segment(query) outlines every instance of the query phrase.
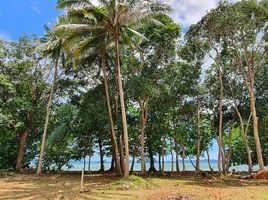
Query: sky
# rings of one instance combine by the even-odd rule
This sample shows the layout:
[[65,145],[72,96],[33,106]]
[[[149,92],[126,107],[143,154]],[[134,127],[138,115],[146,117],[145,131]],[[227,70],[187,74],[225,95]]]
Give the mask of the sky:
[[[0,9],[0,38],[2,38],[10,41],[14,41],[18,39],[21,35],[26,34],[31,35],[29,34],[43,35],[44,31],[44,25],[48,23],[53,23],[56,19],[62,12],[62,11],[55,9],[56,0],[9,0],[7,1],[2,1]],[[217,4],[218,0],[161,0],[170,5],[173,9],[172,13],[170,14],[174,21],[182,25],[184,32],[192,24],[198,22],[211,8],[215,8]],[[211,153],[211,158],[216,159],[217,157],[216,144],[214,144]]]
[[[51,23],[61,14],[61,11],[55,8],[56,0],[10,0],[6,1],[2,1],[0,9],[0,37],[9,40],[16,40],[23,34],[33,34],[42,35],[44,32],[44,24]],[[176,22],[182,25],[184,31],[193,23],[198,22],[201,18],[209,10],[217,5],[217,0],[161,0],[164,2],[172,6],[173,10],[171,15]]]

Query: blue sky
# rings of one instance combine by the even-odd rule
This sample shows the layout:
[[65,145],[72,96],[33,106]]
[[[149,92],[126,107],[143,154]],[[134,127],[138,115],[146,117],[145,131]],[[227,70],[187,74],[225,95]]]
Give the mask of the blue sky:
[[0,14],[0,37],[9,40],[17,40],[23,33],[42,35],[44,31],[44,24],[49,22],[53,22],[56,18],[56,17],[60,15],[61,11],[55,9],[56,0],[10,0],[6,1],[1,1]]
[[[44,24],[49,22],[53,22],[62,12],[56,9],[55,8],[56,0],[10,0],[6,1],[2,1],[0,9],[0,37],[9,40],[16,40],[24,33],[28,34],[32,34],[42,35],[44,31]],[[195,23],[209,10],[217,5],[218,0],[161,0],[164,2],[172,6],[173,10],[171,15],[175,21],[183,26],[185,31],[190,24]],[[91,0],[95,2],[97,0]]]

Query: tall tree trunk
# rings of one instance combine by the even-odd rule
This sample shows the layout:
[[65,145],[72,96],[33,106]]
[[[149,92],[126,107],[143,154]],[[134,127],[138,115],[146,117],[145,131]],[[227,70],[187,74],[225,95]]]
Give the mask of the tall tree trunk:
[[176,171],[179,172],[180,171],[179,166],[179,151],[178,146],[179,144],[177,140],[175,138],[175,142],[176,156]]
[[171,161],[171,172],[173,175],[174,171],[174,163],[173,150],[173,145],[172,147],[173,143],[172,145],[172,140],[170,137],[170,147]]
[[247,132],[251,117],[252,117],[252,113],[251,112],[249,118],[247,122],[246,129],[245,128],[244,124],[243,119],[239,110],[238,107],[235,97],[232,84],[231,83],[229,84],[233,100],[234,104],[234,107],[237,114],[239,118],[241,131],[242,137],[242,138],[247,155],[249,172],[252,173],[253,171],[252,157],[247,136]]
[[125,164],[124,177],[128,177],[129,175],[129,153],[128,136],[127,123],[125,105],[124,98],[124,94],[123,90],[121,74],[120,63],[120,58],[119,39],[119,30],[116,30],[116,35],[115,33],[114,38],[116,57],[116,65],[118,77],[118,81],[119,91],[120,101],[122,118],[124,139],[125,155]]
[[111,104],[110,99],[109,89],[108,78],[106,70],[105,60],[104,55],[105,57],[104,52],[101,52],[100,55],[101,59],[100,64],[102,69],[104,80],[105,91],[106,95],[108,112],[109,118],[110,127],[111,137],[113,148],[114,153],[115,169],[116,172],[118,176],[122,175],[119,158],[118,148],[115,131],[114,128],[114,124],[112,114]]
[[[219,160],[223,161],[222,162],[222,171],[225,172],[225,161],[224,156],[222,151],[221,151],[223,147],[223,85],[222,72],[220,68],[219,69],[218,68],[219,72],[220,89],[220,95],[219,112],[219,143]],[[221,173],[220,169],[219,168],[219,173]]]
[[145,166],[144,152],[144,148],[145,140],[144,142],[145,132],[145,125],[147,121],[148,105],[148,97],[145,97],[145,101],[143,101],[139,98],[138,102],[139,102],[140,107],[141,111],[141,118],[140,116],[141,124],[141,173],[144,174],[145,174],[146,169]]
[[39,159],[37,171],[37,174],[42,174],[42,168],[43,154],[44,154],[46,138],[48,125],[49,121],[50,114],[50,110],[52,103],[52,99],[54,92],[55,83],[57,79],[58,73],[58,67],[59,57],[57,57],[55,64],[54,78],[51,86],[50,91],[49,98],[46,111],[46,115],[44,128],[44,132],[43,132],[41,148]]
[[211,166],[210,162],[210,158],[208,150],[206,150],[207,158],[208,164],[210,171],[214,171],[212,167]]
[[250,74],[250,86],[249,90],[250,96],[250,106],[252,115],[253,123],[253,129],[255,142],[257,155],[259,166],[259,170],[261,171],[265,171],[265,167],[264,165],[262,153],[260,141],[259,137],[258,124],[258,118],[255,105],[255,101],[254,86],[254,75],[252,71]]
[[230,167],[230,162],[232,151],[232,125],[229,130],[229,134],[228,145],[228,151],[226,165],[226,172],[228,172]]
[[100,160],[100,170],[98,171],[103,172],[104,172],[104,159],[103,158],[104,154],[102,148],[103,147],[101,138],[98,139],[99,146]]
[[124,173],[125,169],[124,156],[124,149],[123,140],[120,136],[119,141],[120,139],[120,163],[122,172]]
[[199,173],[200,171],[200,148],[201,142],[200,127],[200,112],[199,107],[198,105],[197,118],[197,152],[196,159],[197,157],[196,162],[196,169]]
[[184,173],[186,169],[185,164],[185,148],[183,144],[181,144],[182,152],[182,161],[183,167],[183,171]]

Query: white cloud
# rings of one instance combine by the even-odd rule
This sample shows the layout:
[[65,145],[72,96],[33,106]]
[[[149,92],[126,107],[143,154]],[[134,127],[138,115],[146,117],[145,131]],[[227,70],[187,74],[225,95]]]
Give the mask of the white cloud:
[[37,5],[33,5],[30,7],[31,9],[32,10],[39,15],[41,14],[41,11]]
[[197,23],[206,13],[208,11],[213,8],[217,7],[217,0],[163,0],[164,3],[169,4],[172,8],[173,10],[171,14],[172,18],[178,23],[182,24],[184,28],[188,27],[192,24]]
[[3,39],[8,41],[12,41],[12,37],[11,34],[5,31],[0,31],[0,39]]

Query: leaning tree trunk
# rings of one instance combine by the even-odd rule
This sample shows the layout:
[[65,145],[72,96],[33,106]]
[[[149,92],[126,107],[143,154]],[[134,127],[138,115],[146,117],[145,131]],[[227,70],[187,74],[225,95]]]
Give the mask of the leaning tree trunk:
[[23,159],[24,159],[25,148],[26,140],[29,134],[30,130],[32,126],[32,114],[28,114],[27,119],[27,123],[26,127],[27,126],[25,130],[19,135],[19,150],[16,163],[16,170],[17,172],[21,172],[22,168]]
[[252,71],[250,74],[250,86],[249,90],[250,96],[250,106],[252,115],[253,123],[253,129],[255,142],[257,155],[259,166],[259,170],[261,171],[265,171],[265,167],[264,165],[262,153],[260,141],[259,137],[258,124],[258,118],[256,110],[255,102],[254,85],[254,75]]
[[119,92],[121,109],[122,119],[124,139],[125,155],[124,177],[128,177],[129,175],[129,153],[128,136],[127,123],[125,105],[124,98],[124,94],[123,90],[121,74],[120,63],[120,58],[119,39],[119,30],[116,30],[116,32],[114,36],[115,49],[116,57],[116,64],[118,80]]
[[179,166],[179,151],[178,146],[179,144],[177,140],[175,138],[175,142],[176,156],[176,171],[179,172],[180,171]]
[[211,172],[212,171],[213,172],[214,171],[212,167],[211,166],[210,162],[210,158],[208,150],[206,150],[207,156],[208,165]]
[[58,67],[59,57],[56,59],[55,66],[54,78],[51,86],[49,98],[47,106],[46,115],[45,123],[44,128],[44,132],[43,132],[41,148],[39,159],[37,171],[37,174],[42,174],[42,166],[43,154],[44,154],[46,138],[48,125],[49,121],[50,113],[51,103],[52,105],[52,99],[54,92],[55,83],[57,79],[58,71]]
[[114,128],[114,124],[112,114],[111,104],[110,99],[109,90],[108,77],[107,75],[105,61],[104,56],[104,52],[101,52],[100,54],[101,60],[102,61],[100,61],[103,74],[104,80],[105,91],[106,95],[108,112],[109,118],[110,127],[112,143],[113,147],[114,155],[115,170],[118,176],[122,175],[120,164],[118,149],[117,141],[116,140],[116,136]]

